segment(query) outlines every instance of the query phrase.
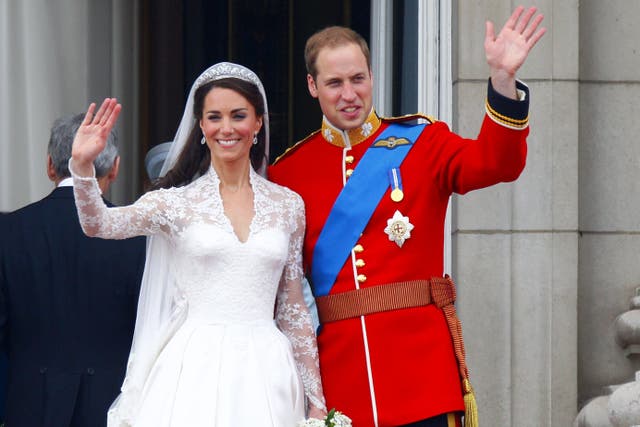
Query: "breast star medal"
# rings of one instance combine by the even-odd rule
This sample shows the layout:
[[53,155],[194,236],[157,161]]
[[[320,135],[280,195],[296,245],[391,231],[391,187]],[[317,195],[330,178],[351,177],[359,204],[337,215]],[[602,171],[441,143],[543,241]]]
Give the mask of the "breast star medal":
[[397,209],[392,218],[388,219],[386,228],[384,230],[388,236],[389,240],[395,242],[400,248],[404,244],[405,240],[411,237],[410,233],[414,226],[409,222],[409,218],[407,216],[403,216]]

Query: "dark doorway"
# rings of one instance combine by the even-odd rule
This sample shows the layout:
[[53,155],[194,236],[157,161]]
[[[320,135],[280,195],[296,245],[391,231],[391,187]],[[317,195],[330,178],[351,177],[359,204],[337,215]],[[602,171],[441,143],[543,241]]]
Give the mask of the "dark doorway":
[[141,97],[141,139],[143,154],[156,144],[172,140],[182,113],[187,94],[193,81],[208,66],[221,61],[237,62],[254,70],[263,81],[269,102],[271,126],[271,159],[275,158],[287,148],[320,126],[321,113],[316,100],[308,95],[303,55],[305,40],[314,32],[329,25],[346,25],[361,33],[368,41],[370,32],[370,0],[325,0],[318,2],[286,0],[142,0],[143,55],[141,65],[142,92]]

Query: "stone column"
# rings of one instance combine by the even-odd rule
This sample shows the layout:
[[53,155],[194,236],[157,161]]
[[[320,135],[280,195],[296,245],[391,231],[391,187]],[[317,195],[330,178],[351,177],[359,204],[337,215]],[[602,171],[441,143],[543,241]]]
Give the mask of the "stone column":
[[[640,423],[640,371],[636,371],[634,381],[624,384],[601,387],[603,395],[590,399],[580,410],[574,423],[574,427],[638,427]],[[614,321],[615,339],[623,351],[626,357],[633,358],[640,354],[640,288],[636,288],[636,295],[631,299],[630,310],[619,315]]]
[[580,219],[578,319],[579,323],[578,343],[579,405],[599,394],[604,385],[626,383],[640,367],[638,358],[627,358],[615,343],[614,320],[617,315],[627,309],[627,299],[640,281],[640,196],[637,189],[640,178],[640,102],[640,48],[637,42],[640,37],[640,2],[617,0],[603,2],[596,0],[582,0],[580,4],[580,92],[579,204]]
[[[536,2],[545,17],[545,26],[550,30],[536,47],[518,76],[529,85],[531,92],[531,132],[529,137],[527,166],[516,183],[502,184],[453,199],[453,271],[459,290],[458,306],[462,322],[472,382],[476,390],[481,425],[532,427],[571,425],[576,414],[576,386],[578,229],[578,1],[549,1]],[[483,46],[486,19],[491,19],[499,30],[513,10],[513,2],[504,0],[457,1],[454,13],[454,129],[462,135],[475,137],[482,121],[488,73]]]

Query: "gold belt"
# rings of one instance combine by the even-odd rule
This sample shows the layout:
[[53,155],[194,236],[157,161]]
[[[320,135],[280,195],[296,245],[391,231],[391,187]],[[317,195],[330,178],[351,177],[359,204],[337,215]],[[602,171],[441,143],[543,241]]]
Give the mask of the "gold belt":
[[397,282],[354,290],[336,294],[332,294],[316,298],[316,302],[320,321],[326,323],[386,311],[396,310],[427,305],[433,303],[439,308],[455,303],[455,286],[449,276],[442,278],[436,278]]
[[455,284],[448,275],[444,277],[433,277],[429,279],[425,279],[397,282],[323,296],[316,298],[316,302],[319,318],[322,323],[332,322],[380,312],[396,310],[433,304],[443,311],[453,343],[455,353],[462,382],[465,406],[465,427],[477,427],[477,408],[473,391],[469,379],[468,368],[466,364],[461,324],[457,316],[454,304],[456,297]]

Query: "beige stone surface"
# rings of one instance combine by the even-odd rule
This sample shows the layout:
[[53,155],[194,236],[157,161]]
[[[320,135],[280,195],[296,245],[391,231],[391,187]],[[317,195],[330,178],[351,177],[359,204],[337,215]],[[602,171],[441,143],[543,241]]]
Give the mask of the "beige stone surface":
[[640,82],[630,83],[602,83],[582,83],[580,89],[580,147],[579,152],[580,208],[580,228],[589,231],[640,231],[640,199],[638,191],[640,179],[640,145],[637,140],[640,133],[640,103],[636,102],[640,94]]
[[631,0],[581,0],[579,9],[580,41],[580,79],[586,81],[637,81],[640,64],[640,47],[638,43],[640,36],[640,27],[637,22],[640,15],[640,2]]
[[578,358],[579,389],[578,398],[581,403],[600,394],[605,386],[623,383],[631,380],[634,372],[640,369],[640,360],[626,358],[622,349],[616,342],[614,323],[617,316],[629,309],[629,302],[635,294],[635,289],[640,283],[640,234],[600,234],[584,233],[580,239],[579,251],[578,326]]
[[516,425],[521,426],[570,425],[577,411],[575,398],[577,378],[576,374],[576,268],[577,238],[575,233],[554,234],[550,233],[460,233],[455,236],[454,247],[455,274],[458,286],[458,308],[460,312],[472,381],[477,392],[482,422],[487,425]]

